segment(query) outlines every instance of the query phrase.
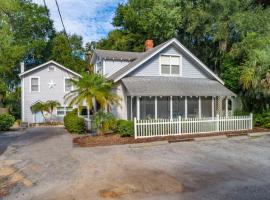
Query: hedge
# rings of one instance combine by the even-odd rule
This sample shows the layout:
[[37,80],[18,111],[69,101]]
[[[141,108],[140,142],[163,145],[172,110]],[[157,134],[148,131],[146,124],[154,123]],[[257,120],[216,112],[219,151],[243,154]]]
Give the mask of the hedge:
[[12,115],[5,113],[4,114],[0,114],[0,131],[5,131],[9,130],[12,125],[14,124],[15,120],[15,119]]
[[129,137],[134,135],[134,125],[133,121],[125,120],[118,120],[117,122],[117,126],[116,130],[117,134],[118,134],[122,137]]
[[78,110],[75,110],[71,112],[66,114],[66,116],[64,118],[64,124],[66,129],[71,133],[80,134],[84,134],[85,132],[85,124],[84,119],[78,116],[77,111]]

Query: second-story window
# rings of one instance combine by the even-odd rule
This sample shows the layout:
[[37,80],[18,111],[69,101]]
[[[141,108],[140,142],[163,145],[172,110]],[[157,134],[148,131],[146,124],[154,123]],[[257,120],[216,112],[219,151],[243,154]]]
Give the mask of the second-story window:
[[104,61],[100,60],[96,63],[96,73],[101,74],[103,74],[103,62]]
[[65,86],[64,91],[67,92],[68,92],[72,91],[73,87],[73,85],[71,79],[72,78],[65,78]]
[[39,77],[32,77],[31,80],[31,92],[39,92],[40,88],[39,81]]
[[181,62],[180,56],[168,55],[161,55],[160,61],[161,69],[161,74],[164,75],[168,75],[177,76],[181,75],[181,66],[180,62]]

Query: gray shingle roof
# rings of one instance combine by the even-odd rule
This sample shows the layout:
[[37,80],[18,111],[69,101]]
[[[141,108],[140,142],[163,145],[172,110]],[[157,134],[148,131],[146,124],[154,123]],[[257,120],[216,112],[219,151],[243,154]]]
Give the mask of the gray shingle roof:
[[142,53],[143,52],[130,52],[120,51],[106,50],[102,50],[96,49],[95,51],[97,56],[104,59],[110,59],[121,60],[125,60],[132,61],[138,58]]
[[110,76],[108,78],[112,80],[114,80],[123,74],[131,69],[136,65],[152,54],[157,51],[165,45],[171,41],[171,40],[168,41],[163,43],[153,48],[148,50],[148,51],[138,54],[140,55],[135,59],[137,60],[135,60],[119,70],[114,73]]
[[218,81],[207,79],[190,78],[174,77],[138,77],[134,76],[136,77],[131,77],[123,78],[122,81],[127,90],[128,94],[132,96],[236,96],[236,95],[220,83]]

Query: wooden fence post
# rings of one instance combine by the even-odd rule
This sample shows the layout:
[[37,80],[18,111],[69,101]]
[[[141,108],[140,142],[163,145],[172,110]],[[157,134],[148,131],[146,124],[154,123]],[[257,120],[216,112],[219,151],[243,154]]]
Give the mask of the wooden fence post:
[[135,116],[134,121],[134,131],[135,139],[137,139],[137,120]]
[[216,120],[216,131],[219,132],[219,115],[217,113]]
[[254,114],[250,113],[250,129],[253,129],[253,115]]
[[179,121],[179,126],[178,124],[179,128],[178,126],[179,130],[179,134],[181,134],[182,130],[181,132],[181,117],[180,115],[178,119]]

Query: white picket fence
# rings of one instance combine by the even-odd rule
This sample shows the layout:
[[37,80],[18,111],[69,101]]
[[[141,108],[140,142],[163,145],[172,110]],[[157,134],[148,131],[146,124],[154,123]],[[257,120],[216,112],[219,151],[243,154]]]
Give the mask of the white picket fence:
[[238,116],[218,117],[220,116],[205,118],[181,118],[181,117],[174,119],[156,119],[142,120],[138,120],[134,117],[134,123],[135,139],[140,138],[152,137],[161,136],[182,135],[189,134],[195,134],[217,132],[236,131],[247,130],[252,129],[253,119],[252,113],[248,116]]

